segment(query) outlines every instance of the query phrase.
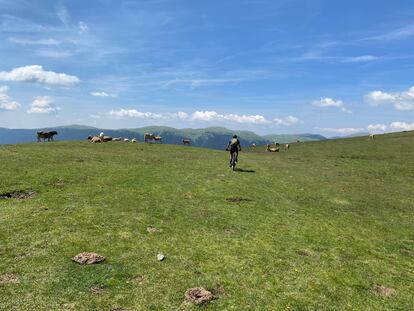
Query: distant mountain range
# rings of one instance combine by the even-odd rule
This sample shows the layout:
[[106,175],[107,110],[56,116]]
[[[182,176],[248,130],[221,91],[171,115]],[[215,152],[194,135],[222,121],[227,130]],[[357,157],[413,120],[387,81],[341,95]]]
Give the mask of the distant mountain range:
[[260,136],[250,131],[233,131],[225,128],[215,127],[200,129],[177,129],[169,127],[156,126],[128,129],[104,129],[79,125],[70,125],[50,128],[32,129],[12,129],[0,128],[0,144],[11,144],[33,142],[37,141],[36,134],[37,131],[44,131],[55,130],[59,133],[55,140],[84,140],[90,135],[97,135],[101,132],[113,137],[136,138],[141,142],[145,133],[153,133],[162,136],[164,143],[173,144],[182,144],[182,139],[186,138],[190,139],[193,146],[205,147],[215,149],[224,149],[234,132],[238,134],[242,146],[249,146],[254,143],[257,145],[263,145],[274,142],[285,143],[300,141],[310,141],[325,140],[325,137],[317,134],[271,135]]

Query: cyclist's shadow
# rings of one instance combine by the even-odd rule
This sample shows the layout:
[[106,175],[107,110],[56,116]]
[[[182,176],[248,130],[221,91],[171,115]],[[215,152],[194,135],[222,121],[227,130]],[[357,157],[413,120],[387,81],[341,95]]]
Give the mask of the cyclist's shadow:
[[238,172],[251,173],[255,173],[255,170],[247,170],[239,168],[236,167],[234,171]]

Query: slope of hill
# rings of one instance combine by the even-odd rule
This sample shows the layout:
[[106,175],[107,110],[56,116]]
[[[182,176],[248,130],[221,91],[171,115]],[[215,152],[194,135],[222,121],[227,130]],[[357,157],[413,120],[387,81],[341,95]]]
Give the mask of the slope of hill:
[[307,134],[297,134],[293,135],[287,134],[282,134],[278,135],[276,134],[266,135],[262,137],[266,139],[273,142],[285,143],[289,143],[299,141],[304,142],[309,141],[313,141],[326,140],[326,137],[316,134],[311,134],[305,133]]
[[[0,310],[201,310],[410,310],[414,304],[413,290],[414,216],[414,132],[378,136],[374,142],[361,138],[294,144],[288,152],[270,153],[260,150],[240,153],[239,171],[233,172],[227,167],[228,155],[222,151],[170,145],[70,142],[40,143],[0,146],[0,196],[17,191],[33,190],[37,194],[24,200],[7,198],[0,201]],[[184,304],[184,293],[189,288],[199,286],[212,290],[218,298],[204,307]],[[89,266],[78,265],[70,259],[80,252],[95,252],[106,257],[104,262]],[[165,261],[156,261],[159,253],[165,254]],[[157,228],[147,232],[147,227]]]
[[[143,139],[143,135],[147,132],[154,133],[162,136],[165,142],[169,144],[182,144],[182,138],[189,138],[192,142],[194,146],[205,147],[215,149],[224,149],[230,137],[235,131],[229,130],[225,128],[185,129],[178,129],[167,127],[156,126],[130,129],[120,129],[116,130],[106,129],[101,129],[87,126],[77,125],[68,126],[54,127],[53,130],[57,130],[60,134],[55,138],[58,140],[83,140],[90,135],[98,134],[102,131],[106,134],[115,137],[122,137]],[[38,129],[8,129],[0,128],[0,144],[12,144],[36,141],[36,132],[40,130],[52,130],[52,128]],[[262,137],[250,131],[236,131],[240,138],[242,145],[249,146],[254,143],[257,145],[263,145],[275,141],[274,137],[270,138],[266,136]],[[276,139],[279,143],[292,142],[298,140],[304,141],[309,140],[325,139],[323,136],[308,134],[302,135],[280,135],[280,139]]]

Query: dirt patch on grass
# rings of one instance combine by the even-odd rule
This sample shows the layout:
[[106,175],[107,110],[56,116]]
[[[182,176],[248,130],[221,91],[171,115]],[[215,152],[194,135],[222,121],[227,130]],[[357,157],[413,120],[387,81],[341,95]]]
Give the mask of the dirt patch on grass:
[[298,250],[297,253],[298,255],[302,256],[307,257],[312,255],[311,252],[305,249],[300,249],[302,250]]
[[414,250],[406,249],[402,249],[401,251],[409,256],[410,256],[414,257]]
[[231,198],[226,198],[227,203],[228,202],[235,203],[246,202],[250,202],[251,200],[247,198],[237,197],[229,197]]
[[213,294],[213,293],[201,287],[196,287],[198,288],[192,288],[188,289],[185,293],[185,300],[190,303],[198,305],[204,304],[209,302],[216,298]]
[[91,287],[90,286],[89,292],[94,295],[98,295],[103,293],[104,291],[104,287],[100,285],[95,285]]
[[182,194],[185,198],[190,199],[194,198],[193,197],[193,193],[189,192],[186,192]]
[[120,308],[114,308],[110,309],[110,311],[134,311],[132,309]]
[[81,253],[72,258],[72,260],[80,264],[92,264],[99,263],[105,260],[105,257],[96,253],[82,252],[84,253]]
[[148,229],[146,229],[148,233],[158,233],[162,232],[162,230],[158,228],[150,226],[148,227],[146,228]]
[[146,276],[140,275],[138,276],[137,276],[131,279],[130,282],[138,285],[142,285],[148,282],[148,280]]
[[24,190],[26,191],[22,191],[8,192],[0,194],[0,199],[16,199],[18,200],[31,199],[35,197],[37,193],[33,190]]
[[396,292],[396,290],[392,288],[389,288],[383,285],[374,285],[372,289],[373,292],[387,297],[395,294]]
[[19,281],[19,276],[17,274],[11,273],[8,273],[0,275],[0,285],[11,284],[18,283]]

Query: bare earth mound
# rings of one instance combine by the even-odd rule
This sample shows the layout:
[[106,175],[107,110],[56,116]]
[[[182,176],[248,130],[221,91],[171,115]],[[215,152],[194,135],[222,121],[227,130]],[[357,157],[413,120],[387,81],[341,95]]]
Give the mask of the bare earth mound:
[[21,200],[34,198],[36,196],[36,192],[32,190],[27,190],[25,191],[21,191],[11,192],[0,194],[0,199],[16,199]]
[[95,253],[94,253],[85,252],[81,253],[72,258],[72,260],[80,264],[93,264],[101,262],[105,260],[105,257]]
[[209,291],[201,287],[196,287],[198,288],[191,288],[186,291],[185,296],[186,301],[197,305],[208,303],[216,297]]

